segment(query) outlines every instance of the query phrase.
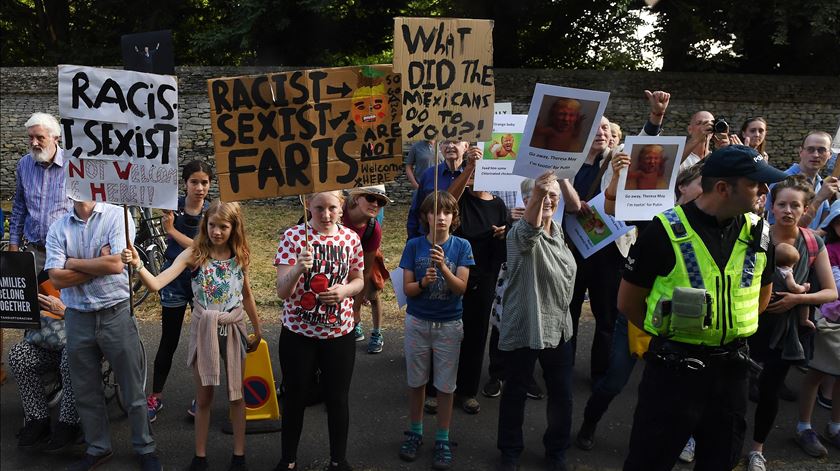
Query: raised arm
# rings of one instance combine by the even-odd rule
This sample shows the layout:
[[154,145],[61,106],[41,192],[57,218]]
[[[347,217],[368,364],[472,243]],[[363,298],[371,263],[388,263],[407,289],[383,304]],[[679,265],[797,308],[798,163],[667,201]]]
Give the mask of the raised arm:
[[613,170],[611,179],[604,192],[604,209],[606,213],[612,216],[615,216],[615,208],[618,184],[620,179],[620,174],[622,170],[629,167],[630,163],[630,156],[627,154],[622,152],[614,156],[611,161],[612,168]]
[[464,170],[461,173],[450,185],[447,191],[457,200],[459,201],[469,181],[473,177],[476,166],[476,162],[482,158],[482,151],[476,147],[471,147],[465,152],[464,156],[466,163]]
[[121,263],[130,263],[143,284],[151,291],[156,292],[163,288],[175,279],[186,269],[190,267],[190,261],[192,258],[192,249],[188,248],[179,255],[168,268],[156,276],[146,269],[134,246],[131,246],[123,250],[121,257]]

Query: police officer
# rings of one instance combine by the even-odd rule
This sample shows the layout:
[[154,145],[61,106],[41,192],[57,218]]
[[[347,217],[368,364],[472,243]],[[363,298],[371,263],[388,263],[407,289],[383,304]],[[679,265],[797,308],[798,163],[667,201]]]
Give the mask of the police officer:
[[619,308],[632,323],[653,335],[639,392],[625,470],[668,470],[673,467],[688,438],[693,434],[697,442],[695,470],[730,470],[738,463],[744,438],[747,387],[748,353],[745,339],[756,331],[759,315],[769,302],[774,265],[768,225],[752,213],[760,196],[768,192],[767,184],[783,180],[787,176],[765,162],[753,148],[731,144],[718,150],[706,157],[701,182],[703,193],[694,201],[659,214],[638,239],[630,253],[619,291]]

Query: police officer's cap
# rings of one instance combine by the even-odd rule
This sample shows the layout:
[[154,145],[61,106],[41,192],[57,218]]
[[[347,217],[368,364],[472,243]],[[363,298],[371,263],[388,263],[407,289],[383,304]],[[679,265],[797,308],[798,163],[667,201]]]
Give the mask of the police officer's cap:
[[701,175],[705,177],[743,177],[761,183],[775,183],[783,180],[787,177],[785,173],[769,165],[757,151],[749,146],[739,145],[729,145],[714,152],[705,158],[704,164]]

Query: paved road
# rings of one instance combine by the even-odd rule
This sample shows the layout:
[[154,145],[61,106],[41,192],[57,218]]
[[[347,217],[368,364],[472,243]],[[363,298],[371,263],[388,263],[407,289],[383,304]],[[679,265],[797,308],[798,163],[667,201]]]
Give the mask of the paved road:
[[[407,426],[407,402],[401,332],[390,330],[385,333],[386,342],[383,354],[367,355],[360,343],[351,391],[351,419],[349,460],[358,470],[422,470],[431,468],[431,447],[425,444],[417,461],[409,464],[400,461],[397,454],[403,431]],[[193,427],[185,412],[192,395],[191,374],[185,369],[185,337],[176,355],[174,367],[165,391],[165,407],[153,427],[164,469],[185,469],[193,454]],[[586,453],[572,446],[568,456],[572,470],[620,470],[627,445],[641,368],[637,367],[629,386],[615,402],[600,425],[595,449]],[[491,470],[498,455],[495,446],[498,399],[479,398],[483,410],[475,417],[456,409],[453,422],[452,439],[458,442],[455,470]],[[74,459],[70,456],[52,456],[35,452],[23,452],[16,449],[15,433],[21,425],[22,415],[14,381],[10,379],[0,390],[0,465],[2,471],[23,469],[53,471],[61,469]],[[803,454],[791,439],[796,413],[796,404],[782,402],[776,427],[767,444],[768,470],[840,470],[840,450],[832,449],[828,460],[817,461]],[[299,454],[300,469],[319,469],[329,456],[324,406],[315,406],[308,409]],[[538,470],[543,468],[541,437],[545,424],[545,401],[529,401],[526,410],[526,450],[522,458],[523,470]],[[220,432],[227,413],[224,389],[218,388],[213,411],[209,452],[211,469],[226,470],[232,448],[232,438]],[[111,470],[138,469],[132,454],[128,425],[115,405],[111,406],[111,429],[115,451],[115,459],[100,469]],[[247,436],[247,460],[252,470],[270,470],[279,462],[280,433]],[[579,426],[588,392],[588,352],[581,347],[574,378],[575,384],[574,431]],[[141,332],[151,357],[156,350],[160,328],[156,322],[141,323]],[[276,347],[279,325],[264,325],[264,334],[271,347],[275,373],[279,370],[276,361]],[[582,324],[583,345],[590,342],[593,324],[584,320]],[[828,411],[818,408],[815,417],[816,426],[823,427],[829,417]],[[801,373],[791,372],[789,384],[798,385]],[[426,431],[434,431],[434,417],[426,417]],[[13,343],[7,333],[6,350]],[[692,469],[679,464],[677,469]]]

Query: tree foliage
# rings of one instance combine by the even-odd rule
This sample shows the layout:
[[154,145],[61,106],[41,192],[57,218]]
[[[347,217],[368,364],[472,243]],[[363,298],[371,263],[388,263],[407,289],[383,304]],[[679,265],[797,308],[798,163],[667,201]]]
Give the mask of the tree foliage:
[[171,28],[178,65],[261,65],[328,66],[391,61],[394,16],[429,16],[494,19],[495,64],[499,67],[614,69],[652,69],[655,53],[661,50],[664,70],[695,71],[719,70],[803,74],[837,74],[840,64],[830,58],[840,56],[840,1],[823,0],[662,0],[649,10],[658,15],[659,25],[644,37],[637,37],[643,21],[639,13],[645,5],[639,0],[525,0],[488,2],[481,0],[147,0],[131,2],[112,0],[5,0],[0,3],[0,49],[3,66],[71,64],[116,65],[121,63],[119,43],[122,34]]

